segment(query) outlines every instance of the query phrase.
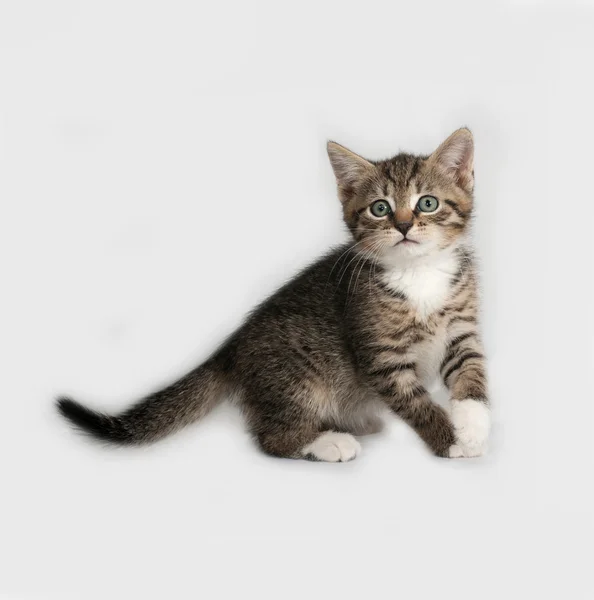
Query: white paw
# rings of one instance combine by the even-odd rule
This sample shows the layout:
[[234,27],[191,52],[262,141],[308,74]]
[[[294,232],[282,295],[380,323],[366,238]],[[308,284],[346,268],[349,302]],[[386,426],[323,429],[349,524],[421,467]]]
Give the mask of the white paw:
[[450,447],[450,457],[455,458],[463,456],[468,457],[482,456],[485,452],[491,425],[490,410],[485,403],[471,399],[452,400],[451,416],[455,431],[457,443]]
[[329,462],[344,462],[352,460],[360,453],[361,447],[358,441],[350,434],[328,431],[323,433],[310,444],[301,450],[304,456],[311,455],[317,460]]
[[456,444],[449,447],[449,457],[452,458],[457,458],[464,457],[464,453],[462,449],[459,445]]

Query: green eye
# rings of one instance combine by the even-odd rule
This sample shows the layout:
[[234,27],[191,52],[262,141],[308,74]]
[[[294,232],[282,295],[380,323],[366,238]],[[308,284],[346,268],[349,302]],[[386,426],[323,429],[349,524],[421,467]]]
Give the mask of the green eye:
[[384,200],[378,200],[371,205],[370,210],[372,214],[376,217],[380,218],[390,214],[392,212],[389,203]]
[[439,201],[434,197],[429,195],[425,195],[420,198],[417,204],[418,209],[423,212],[433,212],[437,209],[439,205]]

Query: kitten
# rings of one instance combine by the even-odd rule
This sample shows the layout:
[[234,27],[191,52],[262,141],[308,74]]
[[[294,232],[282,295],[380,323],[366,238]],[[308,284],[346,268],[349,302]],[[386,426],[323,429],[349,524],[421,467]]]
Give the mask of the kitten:
[[[352,460],[361,452],[356,437],[381,429],[380,411],[387,407],[409,424],[437,457],[477,457],[484,452],[490,426],[484,356],[477,325],[476,275],[467,237],[473,203],[473,139],[469,129],[458,129],[430,156],[399,154],[390,160],[368,161],[334,142],[328,142],[328,152],[336,179],[345,222],[354,239],[311,265],[254,310],[244,323],[208,360],[175,383],[143,399],[117,416],[98,413],[64,397],[57,402],[60,412],[75,425],[96,438],[118,444],[150,443],[202,417],[226,396],[235,397],[246,418],[247,424],[263,451],[274,456],[335,462]],[[431,400],[426,387],[439,376],[452,395],[450,414]]]

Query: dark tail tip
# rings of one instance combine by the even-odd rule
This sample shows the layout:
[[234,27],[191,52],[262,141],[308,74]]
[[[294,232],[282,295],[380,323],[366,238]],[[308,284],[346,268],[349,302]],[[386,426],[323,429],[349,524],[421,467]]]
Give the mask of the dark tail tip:
[[68,398],[61,397],[57,401],[57,408],[60,413],[77,428],[97,439],[114,443],[123,444],[129,443],[132,441],[117,418],[96,412],[87,408],[75,401]]

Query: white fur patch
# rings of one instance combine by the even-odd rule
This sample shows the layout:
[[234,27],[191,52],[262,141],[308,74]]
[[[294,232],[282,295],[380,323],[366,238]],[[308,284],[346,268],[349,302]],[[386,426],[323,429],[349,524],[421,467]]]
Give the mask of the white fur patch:
[[424,320],[430,315],[443,307],[451,291],[451,281],[459,267],[459,260],[453,251],[442,251],[425,256],[411,257],[407,260],[395,255],[387,255],[382,258],[382,262],[386,270],[384,277],[385,284],[397,291],[404,293],[409,301],[416,310],[419,319]]
[[456,444],[449,447],[449,457],[452,458],[459,458],[464,457],[464,453],[461,447]]
[[468,398],[464,400],[451,400],[451,415],[457,441],[457,445],[450,447],[450,457],[456,457],[460,456],[469,457],[480,456],[484,454],[490,430],[491,422],[490,408],[483,402]]
[[303,456],[312,455],[317,459],[321,461],[332,462],[345,462],[353,459],[361,452],[361,447],[358,441],[350,434],[328,431],[323,433],[310,444],[302,449]]

